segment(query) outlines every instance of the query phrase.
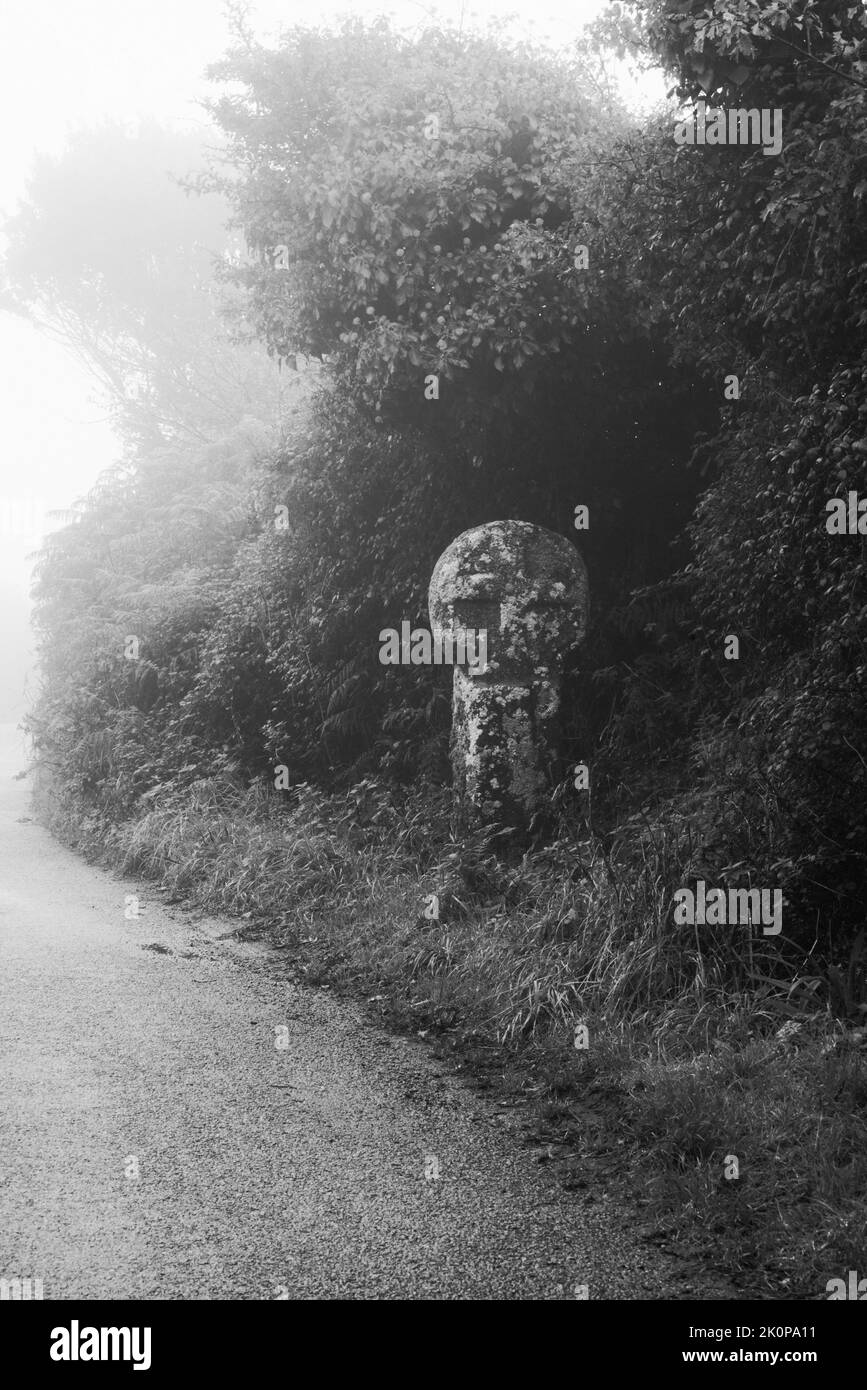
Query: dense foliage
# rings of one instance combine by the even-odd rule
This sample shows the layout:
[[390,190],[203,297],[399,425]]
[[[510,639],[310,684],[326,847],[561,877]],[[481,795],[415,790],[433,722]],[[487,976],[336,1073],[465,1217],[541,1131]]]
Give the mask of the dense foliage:
[[[867,411],[867,226],[863,215],[867,186],[867,32],[863,7],[827,3],[692,5],[675,15],[669,5],[643,5],[650,41],[677,73],[680,94],[718,104],[778,108],[783,112],[783,153],[771,158],[755,147],[676,148],[667,123],[644,132],[633,154],[644,175],[642,195],[627,209],[632,247],[645,240],[634,271],[658,287],[673,326],[673,352],[719,385],[729,372],[738,375],[742,398],[725,409],[720,429],[696,450],[711,478],[690,527],[694,555],[684,577],[694,590],[699,699],[691,716],[700,732],[701,769],[717,799],[710,862],[736,864],[782,884],[807,933],[818,923],[858,923],[865,884],[867,690],[864,539],[827,533],[826,502],[863,486]],[[742,652],[737,665],[722,661],[722,638],[738,633]]]
[[[654,3],[611,6],[596,45],[640,51],[666,66],[681,98],[782,109],[783,153],[770,158],[757,146],[678,147],[671,109],[635,130],[615,102],[591,46],[568,60],[492,39],[433,32],[408,41],[383,26],[349,25],[336,35],[293,30],[271,51],[245,32],[212,74],[236,92],[213,103],[227,156],[206,187],[228,198],[251,255],[222,261],[223,292],[244,307],[237,333],[257,336],[288,375],[299,360],[319,360],[316,399],[278,423],[259,405],[241,428],[210,415],[195,448],[161,426],[160,445],[136,432],[128,465],[45,550],[38,587],[47,685],[32,727],[78,806],[94,816],[133,816],[161,792],[222,770],[242,783],[288,766],[291,780],[343,785],[371,772],[442,777],[449,704],[444,673],[378,665],[379,628],[425,622],[425,589],[434,558],[461,528],[513,515],[571,534],[575,504],[590,506],[590,530],[577,538],[590,570],[594,625],[570,684],[569,745],[593,764],[597,829],[640,836],[655,817],[688,805],[676,869],[785,888],[791,934],[835,951],[853,935],[867,881],[864,539],[827,534],[825,501],[860,485],[866,451],[865,250],[867,32],[862,8],[832,3]],[[25,306],[35,295],[13,257],[5,268]],[[124,659],[125,635],[140,634],[142,660]],[[740,660],[723,659],[726,635],[740,637]],[[723,397],[729,375],[739,377],[740,399]],[[100,277],[102,319],[112,282]],[[74,312],[90,312],[78,286]]]

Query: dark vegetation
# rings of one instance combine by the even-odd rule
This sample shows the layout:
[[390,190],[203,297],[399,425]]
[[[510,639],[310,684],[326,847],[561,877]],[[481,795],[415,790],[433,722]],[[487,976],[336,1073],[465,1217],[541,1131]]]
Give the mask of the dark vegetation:
[[[619,5],[569,60],[489,38],[433,32],[409,42],[382,25],[288,34],[278,50],[264,50],[238,21],[236,45],[212,73],[242,92],[212,105],[224,143],[216,166],[157,132],[84,136],[65,159],[36,170],[29,205],[7,226],[6,302],[47,322],[86,355],[112,392],[127,455],[43,549],[36,586],[45,688],[29,722],[40,759],[40,801],[48,821],[85,851],[158,879],[207,907],[267,920],[295,947],[306,974],[364,988],[395,1022],[460,1041],[467,1057],[506,1047],[542,1084],[541,1134],[638,1187],[667,1232],[695,1230],[753,1291],[821,1298],[827,1280],[863,1263],[867,1161],[863,902],[867,893],[867,592],[864,537],[827,534],[826,500],[864,488],[867,453],[867,32],[862,8],[839,3],[653,3]],[[592,794],[555,789],[558,829],[517,863],[497,862],[482,844],[450,842],[445,804],[450,691],[443,671],[378,665],[378,630],[426,622],[426,585],[437,554],[466,526],[513,515],[570,534],[575,504],[590,506],[590,530],[577,538],[589,568],[594,622],[568,683],[567,752],[591,764]],[[634,128],[605,79],[604,55],[615,48],[663,64],[682,98],[783,109],[783,150],[676,147],[671,110]],[[784,936],[750,939],[743,929],[674,927],[672,892],[693,879],[784,890]],[[205,198],[166,184],[154,214],[153,178],[170,162]],[[115,257],[96,213],[138,229]],[[577,1123],[591,1098],[605,1116],[604,1137]],[[227,254],[226,210],[249,253]],[[420,916],[428,892],[442,899],[438,924]],[[725,1155],[739,1156],[742,1179],[723,1180]],[[590,1049],[571,1046],[579,1020],[589,1023]],[[69,241],[68,186],[82,211]],[[740,660],[723,659],[726,635],[740,637]],[[440,400],[424,399],[427,374],[440,376]],[[723,399],[728,374],[740,378],[740,400]],[[276,766],[288,767],[290,790],[274,790]],[[275,246],[288,247],[289,270],[273,268]]]

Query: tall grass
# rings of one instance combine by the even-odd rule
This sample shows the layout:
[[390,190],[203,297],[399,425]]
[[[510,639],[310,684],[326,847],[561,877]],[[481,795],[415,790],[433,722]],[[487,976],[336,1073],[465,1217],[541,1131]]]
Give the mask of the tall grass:
[[[171,893],[214,913],[237,915],[291,944],[306,978],[365,993],[393,1025],[444,1039],[470,1059],[483,1047],[535,1098],[537,1134],[641,1201],[649,1221],[740,1279],[746,1291],[772,1297],[823,1297],[827,1280],[867,1264],[867,1058],[858,1018],[834,1017],[822,994],[820,975],[796,948],[751,938],[744,928],[675,928],[671,898],[690,870],[695,850],[688,813],[680,810],[629,823],[610,844],[565,824],[554,842],[507,862],[496,857],[482,837],[456,844],[449,838],[447,797],[442,789],[393,790],[368,779],[338,797],[302,785],[289,796],[244,787],[225,775],[198,782],[119,826],[102,826],[64,795],[39,796],[44,818],[84,849],[130,874],[158,880]],[[431,893],[439,900],[439,920],[427,920],[423,908]],[[577,1024],[588,1028],[589,1048],[575,1049]],[[739,1177],[724,1176],[731,1156],[738,1159]]]

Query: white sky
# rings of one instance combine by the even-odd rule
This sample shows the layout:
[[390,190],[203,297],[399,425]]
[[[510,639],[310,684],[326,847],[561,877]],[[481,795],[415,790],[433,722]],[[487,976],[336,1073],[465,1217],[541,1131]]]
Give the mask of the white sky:
[[[1,0],[0,47],[6,58],[0,92],[0,215],[15,211],[36,152],[60,153],[70,131],[106,118],[208,124],[197,102],[217,90],[201,76],[207,64],[222,55],[229,37],[221,0]],[[19,319],[0,311],[0,706],[0,721],[20,715],[31,555],[46,527],[44,511],[68,507],[116,457],[117,445],[91,381],[74,360]],[[524,36],[566,46],[604,6],[604,0],[443,0],[434,7],[416,0],[322,0],[311,5],[289,0],[253,0],[252,24],[261,39],[293,24],[324,24],[338,15],[391,15],[402,28],[423,28],[437,19],[468,23],[513,18],[508,28]],[[651,80],[646,91],[661,96],[663,84]]]

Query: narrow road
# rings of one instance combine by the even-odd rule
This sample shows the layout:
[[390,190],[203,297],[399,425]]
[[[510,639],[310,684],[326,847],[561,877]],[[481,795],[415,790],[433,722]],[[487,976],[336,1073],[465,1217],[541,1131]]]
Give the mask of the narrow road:
[[[312,1298],[575,1299],[577,1286],[587,1285],[590,1299],[708,1298],[718,1291],[690,1287],[662,1257],[630,1236],[629,1221],[602,1201],[565,1191],[532,1158],[511,1126],[416,1042],[385,1036],[356,1008],[288,981],[282,952],[233,942],[231,922],[190,920],[161,906],[154,891],[90,867],[58,844],[31,818],[29,781],[12,779],[25,762],[21,740],[6,727],[0,752],[0,1278],[42,1278],[45,1298],[246,1299]],[[141,893],[142,916],[125,920],[125,895]]]

